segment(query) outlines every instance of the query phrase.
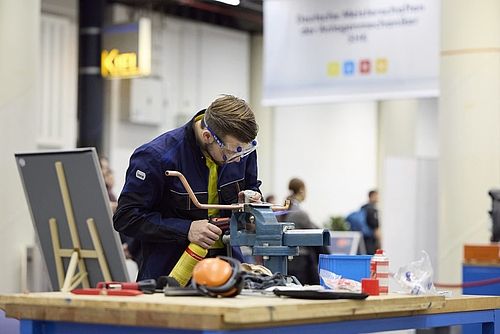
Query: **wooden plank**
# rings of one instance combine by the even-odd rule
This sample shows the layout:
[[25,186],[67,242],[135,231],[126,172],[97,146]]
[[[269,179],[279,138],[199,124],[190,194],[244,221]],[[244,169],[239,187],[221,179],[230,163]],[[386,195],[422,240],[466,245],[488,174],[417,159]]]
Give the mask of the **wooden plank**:
[[464,263],[477,263],[496,264],[500,264],[500,244],[497,243],[487,244],[488,245],[480,244],[468,244],[464,245]]
[[202,297],[166,297],[160,294],[131,297],[101,296],[79,296],[68,293],[55,292],[11,295],[0,295],[0,308],[6,311],[7,316],[16,318],[61,321],[71,321],[91,323],[197,329],[219,329],[250,328],[347,320],[363,319],[481,310],[500,308],[500,297],[472,296],[461,296],[444,299],[440,296],[416,296],[394,295],[371,297],[364,301],[350,300],[303,300],[286,298],[239,296],[233,299],[222,299]]
[[443,296],[411,296],[392,294],[385,296],[372,296],[363,301],[343,299],[339,300],[305,300],[289,298],[243,296],[241,295],[233,299],[225,298],[190,297],[166,297],[161,294],[145,295],[134,297],[104,296],[89,296],[58,292],[40,293],[0,295],[0,305],[14,302],[26,305],[34,305],[55,306],[59,305],[75,307],[100,308],[118,307],[130,310],[138,310],[159,309],[165,311],[186,309],[194,313],[204,313],[219,314],[223,310],[247,310],[253,308],[264,308],[269,306],[280,307],[295,307],[302,312],[307,312],[312,307],[322,307],[327,305],[331,308],[352,308],[377,307],[382,314],[386,309],[391,310],[398,307],[413,309],[422,309],[421,304],[425,304],[426,309],[431,302],[445,301]]
[[496,296],[462,295],[446,298],[446,303],[444,308],[439,312],[435,312],[438,310],[429,310],[425,313],[431,314],[435,313],[452,312],[458,312],[466,310],[470,311],[474,310],[475,311],[491,309],[500,309],[500,296]]
[[430,308],[438,308],[444,306],[444,298],[433,296],[412,296],[392,295],[390,296],[384,296],[370,297],[366,300],[362,301],[358,300],[336,300],[332,301],[326,300],[304,300],[300,303],[295,303],[283,305],[269,305],[265,309],[261,305],[252,307],[246,307],[239,312],[229,312],[225,314],[224,319],[226,323],[244,324],[245,323],[266,322],[287,321],[291,320],[312,319],[320,320],[320,319],[344,316],[356,316],[366,314],[380,314],[397,311],[397,312],[408,311],[426,310]]
[[371,297],[364,301],[352,300],[303,300],[287,298],[238,296],[234,299],[223,299],[200,297],[166,297],[160,294],[131,297],[99,296],[79,296],[68,293],[54,292],[56,293],[43,293],[8,295],[0,296],[0,307],[11,317],[43,320],[87,322],[91,323],[170,327],[197,329],[226,329],[231,328],[273,326],[293,322],[320,322],[342,317],[354,318],[364,315],[376,316],[389,312],[420,311],[444,306],[444,298],[437,296],[409,296],[395,295]]

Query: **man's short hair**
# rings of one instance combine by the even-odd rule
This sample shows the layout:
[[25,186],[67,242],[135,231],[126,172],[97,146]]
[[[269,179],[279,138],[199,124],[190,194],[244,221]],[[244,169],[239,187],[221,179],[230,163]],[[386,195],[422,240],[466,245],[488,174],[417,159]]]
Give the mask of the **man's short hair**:
[[242,142],[248,143],[255,139],[257,135],[258,129],[254,114],[249,105],[244,100],[231,95],[223,95],[212,102],[205,112],[205,121],[212,131],[223,140],[225,136],[230,135]]
[[370,190],[368,194],[368,196],[370,199],[373,195],[378,194],[378,192],[375,188],[374,190]]

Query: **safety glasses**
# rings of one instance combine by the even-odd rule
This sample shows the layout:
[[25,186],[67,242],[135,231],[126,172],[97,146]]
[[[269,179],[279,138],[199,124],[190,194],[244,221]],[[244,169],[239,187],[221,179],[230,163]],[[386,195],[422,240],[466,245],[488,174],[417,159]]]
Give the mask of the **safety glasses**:
[[222,156],[225,163],[233,162],[239,158],[243,158],[247,156],[257,149],[258,144],[255,139],[243,147],[244,146],[239,146],[234,150],[231,149],[225,145],[225,144],[210,128],[203,117],[203,122],[206,128],[211,134],[222,151]]

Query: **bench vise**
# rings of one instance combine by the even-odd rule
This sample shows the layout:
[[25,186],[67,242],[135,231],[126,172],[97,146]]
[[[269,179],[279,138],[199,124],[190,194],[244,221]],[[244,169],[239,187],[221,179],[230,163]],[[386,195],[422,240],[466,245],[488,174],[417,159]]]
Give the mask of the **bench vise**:
[[[289,258],[299,255],[299,246],[325,246],[330,244],[330,235],[328,229],[296,229],[293,222],[277,222],[275,211],[288,210],[288,205],[278,206],[267,203],[243,203],[224,205],[226,204],[202,204],[198,201],[187,180],[179,171],[166,171],[164,175],[178,177],[182,183],[194,205],[201,209],[207,209],[232,210],[229,228],[229,245],[234,246],[249,246],[252,250],[252,255],[263,257],[264,265],[274,273],[280,272],[285,275],[287,274],[287,262]],[[228,242],[226,235],[223,241]]]
[[263,257],[264,265],[274,273],[278,272],[287,275],[287,260],[292,257],[299,255],[299,246],[325,246],[330,244],[330,235],[328,230],[324,229],[295,229],[294,223],[288,222],[278,222],[272,205],[267,203],[244,203],[242,210],[237,211],[233,211],[230,222],[230,242],[231,246],[247,246],[252,248],[252,255]]

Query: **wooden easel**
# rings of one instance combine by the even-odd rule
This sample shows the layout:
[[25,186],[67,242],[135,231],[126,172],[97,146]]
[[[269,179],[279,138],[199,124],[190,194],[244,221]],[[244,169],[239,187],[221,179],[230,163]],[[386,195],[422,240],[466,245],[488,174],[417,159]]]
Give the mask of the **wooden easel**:
[[[72,241],[73,249],[65,249],[61,248],[56,218],[49,218],[50,229],[58,280],[60,291],[65,292],[70,291],[81,284],[85,289],[90,287],[84,259],[89,258],[97,259],[105,281],[111,281],[112,279],[93,217],[87,219],[87,224],[94,248],[90,250],[82,250],[74,217],[73,210],[62,162],[56,160],[55,166],[64,207]],[[64,272],[63,258],[68,256],[70,260],[66,274]],[[79,272],[75,275],[77,264]]]

